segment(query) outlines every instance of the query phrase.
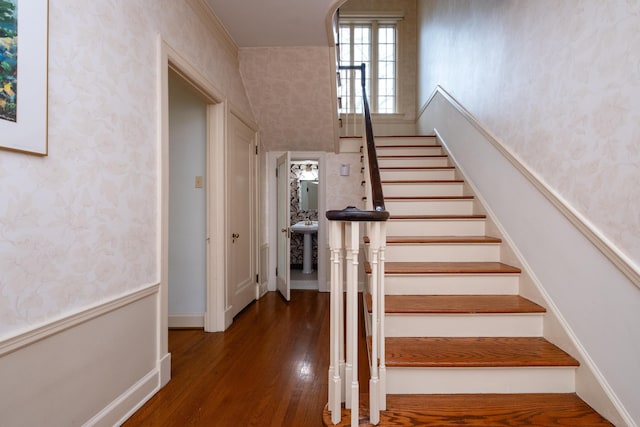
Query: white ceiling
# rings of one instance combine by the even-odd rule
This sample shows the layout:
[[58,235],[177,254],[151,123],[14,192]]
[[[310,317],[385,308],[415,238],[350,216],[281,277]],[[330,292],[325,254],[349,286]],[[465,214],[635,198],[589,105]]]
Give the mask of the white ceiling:
[[330,10],[337,0],[206,0],[239,47],[272,47],[295,46],[328,46],[328,39],[326,21]]

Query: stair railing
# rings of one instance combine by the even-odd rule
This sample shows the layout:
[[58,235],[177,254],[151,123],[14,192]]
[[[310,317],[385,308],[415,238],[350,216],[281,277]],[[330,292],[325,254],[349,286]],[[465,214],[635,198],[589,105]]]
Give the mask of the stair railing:
[[[333,425],[341,422],[341,404],[351,411],[351,426],[359,426],[358,345],[358,308],[360,225],[364,224],[369,242],[366,248],[370,270],[368,288],[372,299],[370,373],[369,387],[370,397],[369,405],[370,423],[375,425],[379,423],[380,410],[386,410],[386,377],[384,337],[384,254],[386,243],[386,222],[390,215],[385,208],[369,106],[365,89],[365,64],[358,66],[339,66],[339,69],[360,69],[363,98],[363,121],[365,125],[363,140],[362,159],[363,183],[365,190],[365,211],[351,206],[343,210],[327,211],[326,216],[330,223],[331,281],[330,328],[330,357],[328,394],[329,398],[328,407]],[[346,281],[346,329],[345,324],[344,289]],[[345,355],[345,330],[346,334],[346,360]],[[365,276],[365,292],[367,287],[367,281]]]

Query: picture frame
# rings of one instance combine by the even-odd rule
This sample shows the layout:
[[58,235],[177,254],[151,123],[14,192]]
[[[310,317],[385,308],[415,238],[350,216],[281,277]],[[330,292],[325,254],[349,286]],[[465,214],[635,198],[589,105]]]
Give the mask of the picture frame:
[[42,156],[48,156],[48,0],[0,0],[0,149]]

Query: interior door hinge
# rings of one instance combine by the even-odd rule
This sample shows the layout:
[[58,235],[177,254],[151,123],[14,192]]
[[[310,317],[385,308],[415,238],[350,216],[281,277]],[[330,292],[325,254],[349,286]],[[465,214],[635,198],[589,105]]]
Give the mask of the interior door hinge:
[[256,274],[256,283],[259,283],[259,274]]
[[275,174],[276,172],[276,177],[278,177],[278,170],[276,167]]
[[255,154],[258,155],[258,147],[256,144],[255,149]]
[[278,269],[276,266],[276,278],[278,275]]

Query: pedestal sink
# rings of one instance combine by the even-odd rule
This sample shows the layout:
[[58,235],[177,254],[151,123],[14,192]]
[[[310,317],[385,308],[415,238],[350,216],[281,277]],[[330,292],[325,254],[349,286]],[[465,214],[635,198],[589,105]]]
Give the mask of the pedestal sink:
[[291,232],[302,233],[303,235],[303,267],[302,274],[309,274],[313,272],[312,263],[312,234],[318,231],[318,221],[311,221],[310,223],[303,221],[301,221],[291,226]]

